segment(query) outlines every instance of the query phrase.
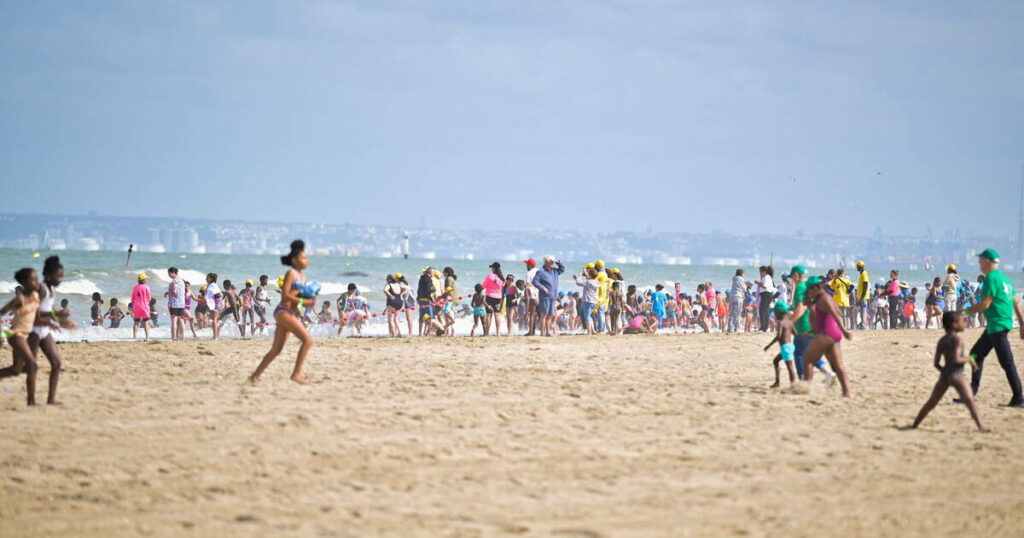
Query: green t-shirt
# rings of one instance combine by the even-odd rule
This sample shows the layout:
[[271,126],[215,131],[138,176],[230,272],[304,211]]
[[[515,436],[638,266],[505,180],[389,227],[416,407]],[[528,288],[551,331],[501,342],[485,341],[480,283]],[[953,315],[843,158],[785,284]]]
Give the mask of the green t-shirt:
[[[797,334],[804,334],[812,332],[812,328],[810,316],[810,308],[806,307],[803,315],[795,322],[795,329]],[[792,305],[795,310],[804,300],[807,289],[807,282],[800,282],[794,287],[793,301]]]
[[987,322],[985,332],[990,333],[1012,330],[1013,326],[1014,304],[1014,297],[1015,291],[1012,281],[999,270],[993,270],[987,275],[981,291],[981,297],[989,296],[993,298],[990,307],[983,312]]

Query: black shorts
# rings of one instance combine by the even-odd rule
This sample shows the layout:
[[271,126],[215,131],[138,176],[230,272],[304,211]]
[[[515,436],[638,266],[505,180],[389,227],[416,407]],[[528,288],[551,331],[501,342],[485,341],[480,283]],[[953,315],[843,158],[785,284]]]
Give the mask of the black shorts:
[[220,314],[218,319],[224,319],[228,317],[228,315],[232,315],[235,321],[240,321],[239,311],[238,311],[237,307],[228,307],[227,309],[223,310]]
[[501,302],[502,302],[502,298],[485,297],[485,301],[487,305],[491,308],[491,310],[496,312],[500,310]]
[[185,312],[184,308],[169,308],[170,315],[176,317],[183,317],[185,316]]
[[143,318],[133,318],[135,322],[144,322],[151,321],[151,318],[149,317],[145,317]]

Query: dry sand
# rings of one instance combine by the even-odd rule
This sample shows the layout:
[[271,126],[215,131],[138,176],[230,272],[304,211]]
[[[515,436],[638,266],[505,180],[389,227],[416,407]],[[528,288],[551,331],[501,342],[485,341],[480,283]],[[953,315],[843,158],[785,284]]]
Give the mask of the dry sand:
[[[978,433],[964,408],[944,401],[917,431],[904,431],[937,378],[929,363],[937,331],[859,334],[845,347],[856,398],[844,401],[835,388],[798,396],[771,389],[770,357],[760,349],[769,339],[760,335],[435,339],[348,339],[317,342],[305,370],[313,385],[300,387],[287,380],[298,344],[292,343],[255,388],[243,382],[269,344],[263,341],[62,344],[66,365],[61,391],[64,407],[25,408],[22,380],[0,380],[0,536],[224,535],[397,536],[921,536],[925,535],[1016,536],[1024,535],[1024,410],[1001,407],[1010,391],[993,355],[982,387],[981,408],[994,433]],[[40,375],[40,401],[45,401],[46,361]]]

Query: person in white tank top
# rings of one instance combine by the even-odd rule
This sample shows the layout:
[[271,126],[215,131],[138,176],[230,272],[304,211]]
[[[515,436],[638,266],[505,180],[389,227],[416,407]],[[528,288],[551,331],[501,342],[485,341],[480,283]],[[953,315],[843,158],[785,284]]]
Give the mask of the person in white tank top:
[[49,382],[47,404],[60,404],[56,399],[56,393],[62,364],[61,357],[52,334],[51,330],[63,328],[75,328],[75,324],[57,314],[54,308],[55,298],[54,290],[62,283],[64,270],[57,256],[51,256],[45,260],[43,270],[43,282],[41,288],[40,306],[32,333],[29,337],[29,345],[34,356],[40,349],[48,360],[51,367]]

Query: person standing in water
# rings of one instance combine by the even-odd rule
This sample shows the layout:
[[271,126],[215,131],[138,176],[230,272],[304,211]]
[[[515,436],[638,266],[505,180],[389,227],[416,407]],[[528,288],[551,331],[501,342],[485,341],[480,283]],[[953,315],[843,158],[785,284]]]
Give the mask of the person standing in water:
[[1013,283],[999,268],[1000,256],[994,249],[986,249],[978,255],[980,270],[986,276],[980,294],[980,302],[971,307],[964,314],[983,313],[986,321],[984,332],[970,350],[970,356],[976,364],[971,381],[972,392],[975,396],[979,391],[985,357],[994,349],[1011,389],[1012,397],[1007,405],[1011,407],[1024,407],[1024,397],[1008,336],[1013,327],[1014,315],[1018,320],[1020,337],[1024,340],[1024,315],[1019,298],[1015,294]]
[[51,368],[49,379],[47,404],[60,404],[56,399],[56,395],[62,364],[60,352],[51,333],[51,329],[62,328],[75,328],[75,324],[69,321],[66,316],[60,316],[54,311],[55,289],[61,284],[64,274],[64,270],[58,256],[51,256],[44,261],[43,274],[43,281],[40,295],[39,312],[35,320],[33,331],[28,340],[34,358],[40,349],[48,360]]
[[150,309],[151,293],[145,282],[149,277],[144,273],[139,273],[136,286],[132,290],[131,294],[133,325],[133,339],[137,338],[137,333],[140,326],[144,329],[145,340],[149,340],[150,316]]
[[168,309],[170,317],[170,331],[172,340],[184,340],[184,321],[186,316],[185,309],[185,288],[184,281],[178,276],[179,270],[175,267],[170,267],[167,272],[170,281],[167,292],[164,294],[168,299]]
[[291,380],[301,384],[309,384],[302,374],[302,368],[307,355],[313,344],[313,340],[301,322],[298,312],[300,302],[309,308],[315,305],[315,297],[304,296],[306,280],[302,273],[308,266],[308,257],[304,250],[306,244],[301,240],[294,240],[290,246],[290,252],[281,258],[281,264],[291,267],[284,276],[284,285],[280,288],[281,296],[280,302],[273,312],[276,324],[273,345],[249,379],[251,383],[258,383],[262,374],[281,351],[289,334],[294,334],[301,342],[292,374]]
[[254,299],[254,310],[259,319],[256,325],[259,329],[260,334],[263,334],[267,325],[266,308],[272,303],[267,291],[268,285],[268,275],[260,275],[259,280],[259,284],[256,288]]

